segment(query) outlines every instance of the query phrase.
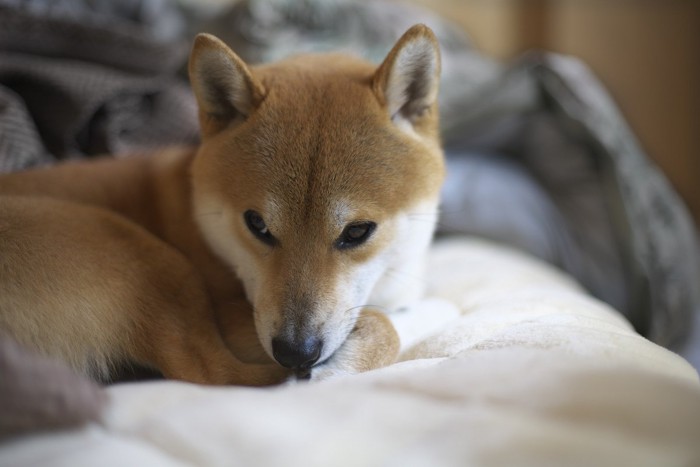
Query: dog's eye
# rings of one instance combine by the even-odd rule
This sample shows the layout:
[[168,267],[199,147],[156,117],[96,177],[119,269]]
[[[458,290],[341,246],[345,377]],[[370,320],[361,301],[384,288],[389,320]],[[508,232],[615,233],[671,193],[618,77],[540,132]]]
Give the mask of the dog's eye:
[[348,224],[345,228],[336,242],[336,248],[341,249],[347,249],[356,247],[362,244],[368,240],[376,228],[376,223],[369,221],[364,222],[359,222]]
[[260,214],[253,210],[249,210],[244,213],[244,219],[249,230],[260,240],[269,245],[273,245],[276,243],[276,239],[271,234],[264,220]]

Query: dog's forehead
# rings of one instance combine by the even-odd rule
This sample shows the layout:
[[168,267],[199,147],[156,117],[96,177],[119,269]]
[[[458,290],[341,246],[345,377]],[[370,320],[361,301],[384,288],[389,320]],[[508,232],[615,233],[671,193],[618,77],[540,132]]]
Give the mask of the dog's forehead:
[[412,203],[435,183],[430,181],[440,170],[439,158],[414,138],[396,128],[373,92],[371,85],[373,67],[342,62],[342,66],[292,66],[285,69],[275,68],[259,76],[266,89],[266,96],[261,105],[235,133],[234,151],[240,182],[257,197],[260,204],[286,225],[331,224],[346,222],[356,217],[373,216],[384,211],[389,215],[404,206]]
[[383,113],[368,83],[353,77],[325,74],[318,76],[309,73],[301,79],[297,77],[270,87],[266,98],[255,116],[255,124],[248,148],[256,153],[250,160],[266,174],[280,193],[295,203],[303,203],[308,196],[322,197],[325,192],[338,194],[331,204],[357,193],[359,188],[363,192],[384,191],[401,171],[401,167],[411,163],[410,146],[391,126],[390,119]]

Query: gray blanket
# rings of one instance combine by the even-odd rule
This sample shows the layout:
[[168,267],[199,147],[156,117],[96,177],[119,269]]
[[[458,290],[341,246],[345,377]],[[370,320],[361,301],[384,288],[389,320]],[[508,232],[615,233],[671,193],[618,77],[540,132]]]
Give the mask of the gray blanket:
[[122,154],[141,149],[176,143],[190,144],[197,141],[195,103],[185,81],[176,75],[189,50],[189,40],[183,36],[183,18],[170,2],[162,1],[24,1],[0,0],[0,171],[16,170],[59,160],[107,153]]

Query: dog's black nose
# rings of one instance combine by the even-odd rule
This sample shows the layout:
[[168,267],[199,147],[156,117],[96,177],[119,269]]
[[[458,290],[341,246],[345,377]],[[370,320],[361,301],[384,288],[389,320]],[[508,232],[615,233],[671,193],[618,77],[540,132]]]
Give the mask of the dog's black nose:
[[298,342],[291,342],[281,338],[273,338],[272,342],[273,356],[282,366],[292,369],[307,369],[317,362],[320,357],[323,344],[321,340],[314,337],[310,337]]

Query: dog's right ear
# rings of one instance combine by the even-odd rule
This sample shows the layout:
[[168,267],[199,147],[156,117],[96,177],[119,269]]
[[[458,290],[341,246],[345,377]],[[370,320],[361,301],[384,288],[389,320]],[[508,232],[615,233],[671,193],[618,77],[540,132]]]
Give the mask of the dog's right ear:
[[436,105],[437,101],[441,67],[439,43],[431,29],[424,25],[419,24],[410,28],[398,41],[376,71],[373,80],[374,91],[381,103],[385,106],[389,116],[396,123],[405,122],[412,126],[417,125],[424,116],[431,113],[437,114]]
[[199,34],[195,39],[189,62],[189,78],[199,106],[199,115],[202,132],[205,136],[217,133],[234,121],[245,119],[263,100],[265,93],[264,87],[252,75],[246,64],[229,47],[216,37],[208,34]]

